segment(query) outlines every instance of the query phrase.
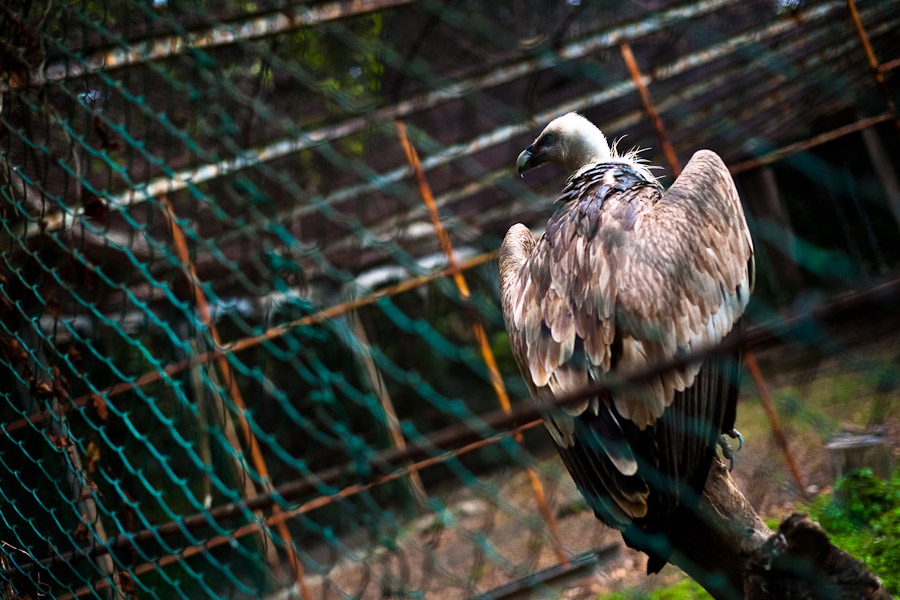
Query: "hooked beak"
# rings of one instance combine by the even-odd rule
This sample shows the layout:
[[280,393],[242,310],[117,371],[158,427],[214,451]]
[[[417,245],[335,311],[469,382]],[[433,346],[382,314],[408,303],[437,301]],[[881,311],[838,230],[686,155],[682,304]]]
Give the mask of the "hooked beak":
[[533,156],[533,144],[519,154],[516,164],[519,176],[524,177],[523,173],[527,170],[537,165],[532,162]]

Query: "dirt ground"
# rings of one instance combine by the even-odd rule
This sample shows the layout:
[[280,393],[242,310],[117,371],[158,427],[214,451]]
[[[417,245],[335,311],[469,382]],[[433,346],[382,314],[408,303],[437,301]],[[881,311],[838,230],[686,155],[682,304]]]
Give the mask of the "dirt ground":
[[[394,549],[387,551],[384,539],[372,545],[362,533],[341,540],[349,555],[335,561],[327,574],[306,579],[315,598],[430,598],[454,600],[475,597],[559,562],[559,549],[571,556],[611,544],[620,545],[617,555],[588,575],[554,589],[559,598],[594,599],[598,594],[630,588],[648,591],[684,577],[680,570],[670,565],[654,577],[645,575],[646,556],[625,548],[618,533],[600,524],[585,507],[557,456],[547,455],[536,466],[557,525],[557,547],[539,511],[528,475],[522,468],[482,477],[480,489],[449,483],[438,491],[429,490],[430,504],[421,518],[408,523],[393,535]],[[884,431],[894,457],[900,453],[900,422],[894,409],[900,396],[897,390],[877,390],[878,370],[890,365],[898,346],[893,339],[850,349],[839,356],[777,373],[774,366],[784,364],[789,357],[770,352],[759,357],[768,387],[773,396],[795,460],[799,467],[806,498],[831,490],[834,478],[826,445],[829,436],[842,430],[858,430],[868,422],[874,405],[885,406]],[[787,516],[803,497],[786,467],[784,455],[775,442],[754,385],[750,380],[744,382],[737,421],[747,443],[737,455],[733,478],[763,518]]]

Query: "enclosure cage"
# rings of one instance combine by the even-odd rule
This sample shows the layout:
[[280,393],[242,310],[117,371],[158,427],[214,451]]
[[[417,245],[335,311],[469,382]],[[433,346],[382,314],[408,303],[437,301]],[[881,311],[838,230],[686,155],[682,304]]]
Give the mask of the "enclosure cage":
[[515,158],[550,119],[575,110],[596,123],[621,149],[636,147],[666,186],[698,148],[715,150],[734,174],[755,241],[758,282],[748,313],[747,352],[754,352],[737,415],[752,433],[733,473],[752,503],[766,515],[828,488],[834,479],[824,445],[841,429],[865,428],[898,447],[897,385],[900,218],[898,85],[900,4],[894,0],[750,0],[494,2],[487,0],[6,0],[0,8],[0,538],[1,598],[502,598],[529,588],[552,597],[567,580],[585,598],[639,581],[644,564],[587,510],[554,451],[511,355],[499,305],[497,249],[506,230],[517,221],[541,232],[567,175],[552,166],[518,179]]

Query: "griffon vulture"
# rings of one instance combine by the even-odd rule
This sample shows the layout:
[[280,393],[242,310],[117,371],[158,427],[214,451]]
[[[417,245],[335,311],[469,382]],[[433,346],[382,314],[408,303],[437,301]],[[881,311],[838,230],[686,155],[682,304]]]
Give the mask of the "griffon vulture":
[[[502,307],[512,351],[531,392],[540,401],[571,393],[601,379],[605,372],[627,373],[717,344],[741,328],[741,318],[753,286],[753,246],[734,182],[720,157],[707,149],[697,152],[667,192],[633,153],[619,155],[596,126],[576,113],[554,119],[517,159],[519,174],[548,162],[558,162],[571,174],[542,236],[537,240],[523,223],[511,226],[502,244],[499,261]],[[739,350],[663,374],[637,387],[593,397],[573,407],[546,410],[544,421],[568,470],[599,519],[623,532],[626,542],[649,554],[648,573],[660,569],[671,554],[664,538],[677,532],[679,510],[691,510],[704,486],[718,440],[727,449],[721,434],[737,435],[734,425],[741,354]]]

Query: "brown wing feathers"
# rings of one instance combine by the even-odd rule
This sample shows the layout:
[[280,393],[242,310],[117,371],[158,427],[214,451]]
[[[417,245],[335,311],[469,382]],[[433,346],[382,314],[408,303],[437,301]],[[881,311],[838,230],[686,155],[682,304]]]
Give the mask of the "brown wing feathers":
[[[523,225],[513,226],[503,243],[500,262],[503,308],[513,352],[530,387],[539,399],[556,397],[579,389],[608,370],[628,371],[718,342],[735,329],[751,288],[746,265],[752,264],[752,247],[737,195],[725,166],[713,152],[699,152],[668,192],[623,162],[599,164],[571,179],[560,200],[562,204],[537,242]],[[566,411],[553,411],[545,421],[574,480],[601,519],[620,528],[632,523],[659,530],[685,500],[701,491],[712,459],[716,435],[733,428],[740,355],[736,353],[667,374],[636,390],[591,400]]]

